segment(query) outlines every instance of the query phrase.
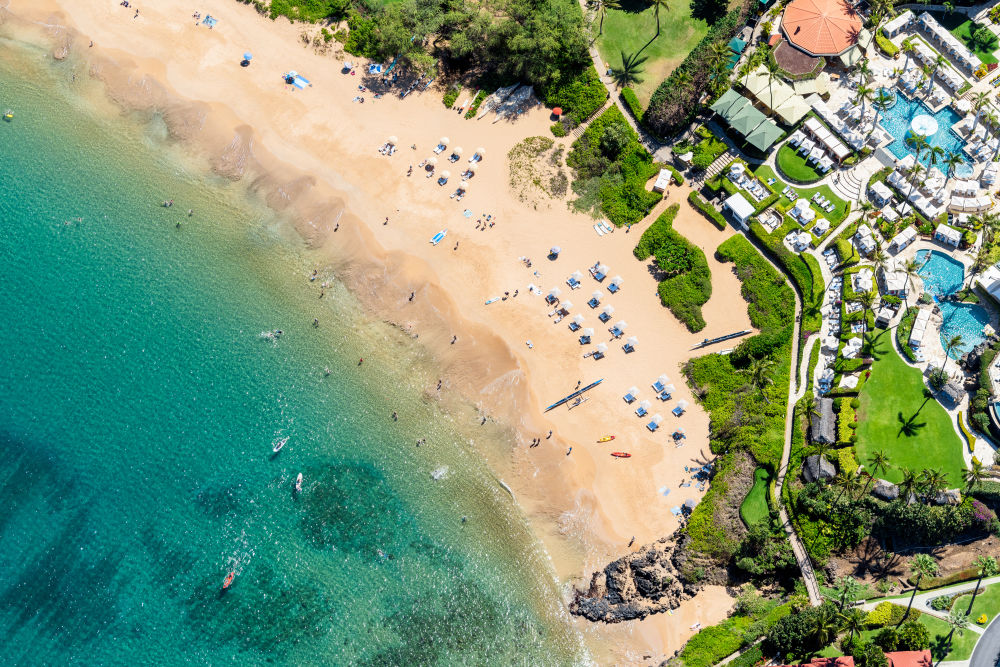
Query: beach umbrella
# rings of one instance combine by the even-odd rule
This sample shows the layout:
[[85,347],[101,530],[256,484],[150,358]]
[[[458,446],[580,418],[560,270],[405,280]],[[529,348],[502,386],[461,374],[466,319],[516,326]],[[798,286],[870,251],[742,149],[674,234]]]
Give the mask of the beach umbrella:
[[608,348],[606,344],[604,343],[600,343],[596,346],[596,350],[602,354],[607,352]]
[[571,274],[571,278],[575,279],[577,281],[582,281],[583,279],[583,275],[579,270],[575,271]]
[[550,250],[550,254],[553,255],[557,255],[561,253],[561,248],[558,246],[553,246]]
[[610,305],[606,305],[603,309],[603,313],[609,316],[613,314],[615,310],[613,306],[609,304]]
[[463,152],[463,150],[461,147],[457,147],[452,150],[452,154],[456,155],[461,156]]
[[594,334],[594,329],[592,328],[584,328],[582,331],[582,335],[589,338],[593,336]]
[[349,70],[353,69],[353,65],[352,62],[348,61],[344,61],[343,65],[343,69],[345,70]]
[[573,322],[579,325],[582,325],[584,318],[582,315],[578,314],[573,317]]
[[549,296],[558,297],[560,296],[561,292],[560,288],[554,287],[549,292]]
[[388,138],[387,142],[390,144],[394,145],[398,143],[398,138],[394,135],[393,135]]
[[561,116],[563,112],[561,108],[560,107],[556,107],[552,109],[552,114],[555,116]]
[[484,157],[486,152],[485,148],[479,146],[476,150],[476,155],[477,153],[480,157]]
[[670,381],[669,377],[665,374],[661,374],[657,379],[658,383],[661,385],[665,385],[670,382]]
[[627,394],[628,395],[633,397],[633,398],[637,396],[639,389],[635,386],[633,386],[628,389]]
[[675,430],[673,434],[674,436],[679,437],[684,436],[685,434],[685,429],[682,427],[678,426]]
[[597,269],[597,272],[601,274],[606,275],[609,271],[609,267],[605,264],[600,264]]
[[471,165],[466,168],[467,173],[468,172],[471,176],[472,175],[476,173],[476,169],[475,165]]
[[633,347],[635,347],[638,343],[638,339],[636,336],[632,336],[627,339],[627,344]]
[[468,192],[468,184],[464,182],[460,184],[459,183],[458,189],[464,191]]
[[620,286],[623,281],[622,277],[620,276],[615,276],[611,281],[611,283],[615,284]]
[[623,330],[627,328],[627,322],[623,320],[618,320],[620,321],[616,322],[614,326],[620,330]]
[[440,177],[446,179],[450,177],[450,172],[446,170],[444,170],[440,173]]
[[297,76],[297,72],[293,70],[288,72],[288,77],[292,77],[293,78]]
[[592,293],[592,298],[598,301],[599,301],[603,298],[603,294],[601,291],[597,290]]
[[427,163],[430,165],[436,165],[438,161],[436,157],[432,157],[428,158]]
[[443,145],[448,145],[446,144],[450,143],[450,139],[446,136],[440,138],[439,143]]
[[651,406],[651,402],[648,400],[644,400],[640,402],[639,407],[644,410],[647,411],[649,410]]
[[687,406],[689,405],[687,401],[682,399],[682,400],[678,401],[678,403],[677,408],[681,410],[686,410]]
[[243,55],[243,59],[247,61],[253,60],[252,59],[252,53],[246,51]]
[[672,384],[665,384],[664,389],[667,393],[672,394],[676,390],[674,385]]
[[566,300],[561,303],[561,308],[564,310],[569,311],[573,306],[572,302],[568,300]]

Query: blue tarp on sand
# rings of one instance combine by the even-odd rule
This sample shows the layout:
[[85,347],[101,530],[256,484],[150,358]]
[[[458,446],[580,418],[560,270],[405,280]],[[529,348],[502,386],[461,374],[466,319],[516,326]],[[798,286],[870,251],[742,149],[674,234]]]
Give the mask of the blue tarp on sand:
[[296,88],[302,89],[310,85],[310,81],[301,76],[297,75],[294,79],[293,84]]

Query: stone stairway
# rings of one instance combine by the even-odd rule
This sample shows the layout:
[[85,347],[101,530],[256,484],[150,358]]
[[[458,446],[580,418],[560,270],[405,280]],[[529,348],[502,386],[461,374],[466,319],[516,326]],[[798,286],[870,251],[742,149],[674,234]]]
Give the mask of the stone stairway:
[[723,153],[701,174],[695,180],[701,185],[713,178],[725,169],[736,157],[729,149]]
[[831,188],[841,197],[847,200],[855,203],[860,201],[865,190],[870,176],[866,171],[856,167],[849,170],[839,172],[839,178],[832,179]]

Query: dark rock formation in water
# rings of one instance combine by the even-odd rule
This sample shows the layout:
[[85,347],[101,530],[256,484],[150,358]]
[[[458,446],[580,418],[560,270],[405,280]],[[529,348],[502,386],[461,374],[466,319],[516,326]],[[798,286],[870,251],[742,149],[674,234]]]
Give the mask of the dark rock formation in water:
[[571,612],[594,621],[602,621],[611,623],[644,618],[651,614],[677,608],[681,602],[694,596],[703,586],[702,582],[688,582],[682,572],[686,571],[687,557],[676,538],[686,539],[676,532],[674,536],[661,539],[614,561],[593,575],[587,592],[579,592],[570,606]]

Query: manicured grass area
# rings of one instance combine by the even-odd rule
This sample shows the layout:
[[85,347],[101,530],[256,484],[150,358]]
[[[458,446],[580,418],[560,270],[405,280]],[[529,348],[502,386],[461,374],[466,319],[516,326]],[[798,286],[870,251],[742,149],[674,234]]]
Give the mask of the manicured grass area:
[[754,473],[754,484],[740,506],[740,515],[746,525],[751,526],[769,516],[769,507],[767,501],[767,488],[770,477],[768,471],[763,468],[757,468]]
[[[981,588],[979,595],[977,595],[970,614],[970,621],[974,623],[976,618],[985,613],[988,618],[988,622],[993,620],[996,615],[1000,613],[1000,584],[993,584],[993,585]],[[973,595],[970,593],[956,599],[952,608],[966,614]]]
[[892,345],[892,333],[884,330],[874,330],[876,341],[873,347],[875,361],[871,370],[872,375],[865,385],[860,397],[857,451],[859,462],[867,463],[876,450],[882,450],[890,457],[890,466],[881,476],[894,483],[902,481],[902,468],[909,468],[918,472],[926,468],[938,469],[947,475],[948,488],[961,486],[964,466],[961,449],[963,445],[953,428],[949,415],[933,398],[925,401],[923,380],[920,371],[905,364]]
[[621,51],[629,55],[641,51],[641,57],[649,57],[643,66],[642,81],[632,86],[643,106],[648,105],[651,96],[658,86],[708,32],[708,24],[703,20],[691,18],[691,3],[687,0],[669,0],[669,7],[660,7],[660,35],[656,37],[656,21],[652,4],[635,0],[623,0],[621,10],[609,10],[603,24],[603,33],[596,39],[596,45],[603,61],[613,68],[621,68]]
[[994,63],[999,61],[992,53],[999,48],[997,39],[994,35],[989,45],[982,45],[973,41],[971,33],[974,26],[973,22],[964,14],[956,12],[949,14],[933,11],[932,16],[943,26],[959,39],[965,46],[971,50],[985,63]]
[[950,645],[946,640],[951,630],[949,624],[945,621],[925,613],[920,617],[919,622],[927,627],[930,633],[931,649],[933,660],[956,661],[968,660],[980,636],[971,629],[966,629],[961,637],[956,631],[952,636]]
[[[811,198],[817,191],[834,204],[834,210],[830,212],[823,211],[822,215],[830,221],[832,227],[837,225],[845,219],[849,210],[849,203],[835,194],[830,187],[825,184],[817,187],[792,187],[800,197]],[[778,180],[770,187],[779,193],[783,190],[786,184],[771,167],[762,164],[756,171],[756,175],[766,182],[770,177]],[[783,196],[778,201],[784,206],[789,206],[792,202]]]
[[776,160],[779,169],[784,176],[793,181],[800,183],[810,183],[821,179],[822,175],[808,163],[805,156],[796,152],[795,148],[786,143],[778,149]]

